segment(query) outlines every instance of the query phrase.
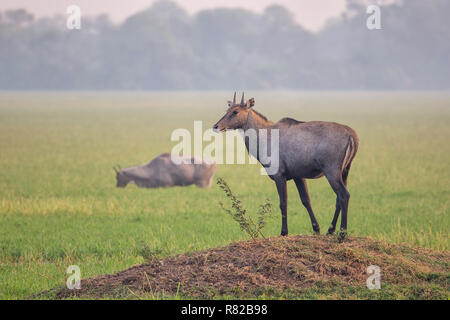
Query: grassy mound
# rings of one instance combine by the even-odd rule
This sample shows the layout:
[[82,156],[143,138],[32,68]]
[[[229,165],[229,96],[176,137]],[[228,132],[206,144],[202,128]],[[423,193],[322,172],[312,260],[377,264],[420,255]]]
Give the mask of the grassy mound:
[[[234,243],[224,247],[174,256],[159,260],[155,259],[109,276],[109,274],[82,280],[80,290],[59,289],[53,293],[56,298],[69,298],[75,296],[86,298],[103,298],[107,297],[122,298],[225,298],[229,297],[244,298],[286,298],[290,299],[313,298],[342,299],[366,298],[381,299],[447,299],[449,295],[449,270],[450,254],[401,245],[393,245],[365,238],[351,237],[340,245],[332,236],[298,236],[278,237]],[[381,290],[370,290],[366,288],[367,267],[371,265],[378,265],[381,270]]]

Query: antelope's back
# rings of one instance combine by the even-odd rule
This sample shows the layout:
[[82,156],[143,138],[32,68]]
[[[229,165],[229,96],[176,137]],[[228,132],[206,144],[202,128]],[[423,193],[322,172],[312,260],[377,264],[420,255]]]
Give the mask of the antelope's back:
[[167,168],[169,174],[174,185],[181,185],[198,184],[199,180],[208,179],[214,174],[216,169],[216,165],[214,161],[209,159],[203,159],[196,157],[192,156],[166,155],[165,153],[164,158]]
[[290,172],[294,175],[301,177],[311,178],[320,176],[321,171],[326,167],[341,167],[351,139],[351,137],[357,146],[358,138],[355,131],[348,126],[333,122],[318,121],[302,122],[289,121],[281,121],[276,125],[280,130],[279,134],[280,138],[279,150],[283,165],[286,165],[286,171]]

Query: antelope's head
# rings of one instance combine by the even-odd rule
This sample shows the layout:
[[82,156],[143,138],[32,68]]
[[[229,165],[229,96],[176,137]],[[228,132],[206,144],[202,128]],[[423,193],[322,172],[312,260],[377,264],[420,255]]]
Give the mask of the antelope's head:
[[247,122],[248,116],[251,108],[254,106],[255,102],[254,97],[245,102],[244,93],[242,95],[241,101],[238,105],[236,102],[236,93],[235,91],[233,101],[228,101],[228,108],[225,114],[213,127],[214,131],[219,132],[227,130],[241,129]]
[[121,171],[120,167],[118,165],[117,169],[116,167],[113,167],[114,170],[116,174],[116,187],[123,188],[125,188],[129,182],[127,178]]

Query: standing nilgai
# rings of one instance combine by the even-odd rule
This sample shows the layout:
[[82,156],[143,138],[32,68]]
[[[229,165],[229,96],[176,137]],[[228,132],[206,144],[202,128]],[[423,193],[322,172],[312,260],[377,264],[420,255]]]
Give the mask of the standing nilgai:
[[[276,184],[280,200],[280,206],[282,217],[281,235],[288,235],[287,218],[287,181],[293,179],[296,185],[302,202],[309,214],[314,232],[320,233],[320,229],[311,207],[307,186],[305,179],[313,179],[325,176],[337,196],[335,213],[327,234],[333,234],[335,230],[340,211],[342,211],[341,226],[339,237],[339,241],[343,241],[346,235],[347,225],[347,214],[350,195],[346,187],[350,168],[357,151],[359,141],[356,133],[351,127],[332,122],[315,121],[303,122],[288,118],[284,118],[274,124],[265,117],[252,109],[255,102],[253,98],[245,102],[243,93],[240,104],[236,104],[236,92],[233,101],[228,102],[229,107],[225,115],[212,128],[217,131],[240,129],[246,131],[253,128],[257,133],[258,145],[259,147],[260,129],[267,129],[267,139],[270,139],[271,130],[279,129],[279,168],[277,173],[268,175]],[[253,147],[249,149],[249,140],[245,138],[245,144],[249,153],[260,161],[263,166],[267,166],[259,158],[260,151],[255,152]]]

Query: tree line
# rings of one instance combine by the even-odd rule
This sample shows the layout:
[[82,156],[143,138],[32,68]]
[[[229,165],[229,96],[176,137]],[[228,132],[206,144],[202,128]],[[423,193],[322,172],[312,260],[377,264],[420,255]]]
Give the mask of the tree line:
[[271,5],[261,14],[241,9],[216,8],[190,15],[172,1],[159,1],[148,9],[131,16],[121,24],[113,24],[106,15],[87,18],[82,17],[81,30],[67,30],[65,15],[37,19],[24,9],[0,12],[0,89],[70,89],[169,90],[263,89],[412,90],[446,90],[450,88],[450,22],[447,16],[450,11],[450,0],[406,0],[381,7],[381,30],[369,30],[366,26],[367,15],[365,2],[361,0],[348,0],[346,13],[330,22],[318,33],[312,33],[295,22],[292,13],[280,5]]

